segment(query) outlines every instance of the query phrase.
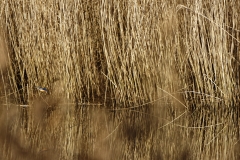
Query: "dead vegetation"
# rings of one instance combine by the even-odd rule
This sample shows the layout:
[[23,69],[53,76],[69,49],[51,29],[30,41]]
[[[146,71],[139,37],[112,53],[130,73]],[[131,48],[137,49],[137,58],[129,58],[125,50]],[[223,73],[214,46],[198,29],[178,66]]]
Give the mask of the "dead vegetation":
[[[239,62],[239,19],[238,15],[239,2],[206,1],[202,2],[190,0],[186,3],[180,0],[168,1],[112,1],[104,0],[95,2],[83,1],[79,2],[71,1],[26,1],[2,0],[0,4],[0,30],[1,36],[0,45],[1,95],[0,148],[3,152],[0,159],[239,159]],[[39,93],[34,87],[41,86],[48,88],[49,93]]]

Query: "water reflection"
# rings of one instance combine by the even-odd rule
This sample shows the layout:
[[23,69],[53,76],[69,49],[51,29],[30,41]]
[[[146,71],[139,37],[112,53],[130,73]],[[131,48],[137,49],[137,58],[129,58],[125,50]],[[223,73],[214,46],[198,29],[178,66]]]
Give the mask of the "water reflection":
[[[1,150],[10,152],[4,152],[2,159],[15,159],[14,155],[19,159],[103,159],[160,159],[166,151],[163,147],[171,148],[177,139],[179,144],[186,144],[185,140],[181,141],[184,131],[172,124],[161,129],[159,128],[171,120],[167,105],[153,105],[141,106],[133,109],[115,110],[107,108],[117,108],[116,106],[112,107],[108,107],[101,105],[78,105],[70,103],[64,103],[57,100],[50,100],[47,99],[43,100],[35,100],[28,106],[23,107],[18,105],[1,106],[2,112],[0,129],[2,131],[0,136],[1,142]],[[175,149],[180,154],[182,151],[179,146],[175,146],[171,149]],[[168,155],[169,159],[175,155]]]

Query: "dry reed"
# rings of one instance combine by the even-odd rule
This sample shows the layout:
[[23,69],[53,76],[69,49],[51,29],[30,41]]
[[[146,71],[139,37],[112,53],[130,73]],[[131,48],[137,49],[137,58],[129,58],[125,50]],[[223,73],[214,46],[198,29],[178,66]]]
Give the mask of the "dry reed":
[[[11,0],[0,2],[1,39],[0,43],[1,93],[2,114],[0,127],[2,131],[0,135],[0,147],[3,152],[0,158],[9,159],[159,159],[238,159],[239,118],[239,55],[238,51],[239,37],[239,19],[238,14],[239,2],[211,1],[197,1],[191,0],[186,3],[180,0],[168,1],[116,1],[104,0],[95,2],[83,1],[40,1]],[[50,92],[46,94],[38,93],[34,86],[42,86],[48,88]],[[25,108],[13,105],[14,101],[28,107]],[[82,106],[89,103],[99,105],[93,106]],[[75,108],[70,104],[75,102]],[[63,107],[62,102],[67,102]]]

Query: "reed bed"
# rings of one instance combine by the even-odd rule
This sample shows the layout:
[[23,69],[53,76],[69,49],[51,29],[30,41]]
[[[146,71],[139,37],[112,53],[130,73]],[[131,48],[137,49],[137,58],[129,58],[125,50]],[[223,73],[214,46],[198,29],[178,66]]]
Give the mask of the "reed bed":
[[[1,38],[0,45],[1,93],[2,115],[0,128],[4,131],[0,134],[1,148],[4,152],[1,158],[8,159],[146,159],[238,159],[239,142],[239,55],[238,51],[239,37],[239,19],[238,14],[239,2],[211,1],[198,1],[192,0],[185,2],[180,0],[164,1],[149,0],[145,1],[133,1],[104,0],[95,2],[84,0],[79,2],[68,0],[48,1],[2,0],[0,4],[0,28]],[[36,85],[48,88],[49,93],[40,93],[35,89]]]

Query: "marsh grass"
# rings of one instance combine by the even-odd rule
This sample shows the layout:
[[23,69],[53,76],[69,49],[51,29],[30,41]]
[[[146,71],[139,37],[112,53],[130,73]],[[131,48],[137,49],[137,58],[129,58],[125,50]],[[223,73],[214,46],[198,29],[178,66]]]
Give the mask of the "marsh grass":
[[[238,49],[239,39],[239,19],[238,15],[239,2],[199,1],[191,0],[187,3],[177,0],[168,2],[160,1],[112,1],[104,0],[95,2],[83,1],[79,2],[71,1],[18,1],[10,0],[0,2],[0,37],[0,67],[1,71],[0,88],[1,101],[0,148],[3,152],[0,159],[239,159],[239,57]],[[48,88],[48,94],[38,92],[34,86],[40,86]]]

